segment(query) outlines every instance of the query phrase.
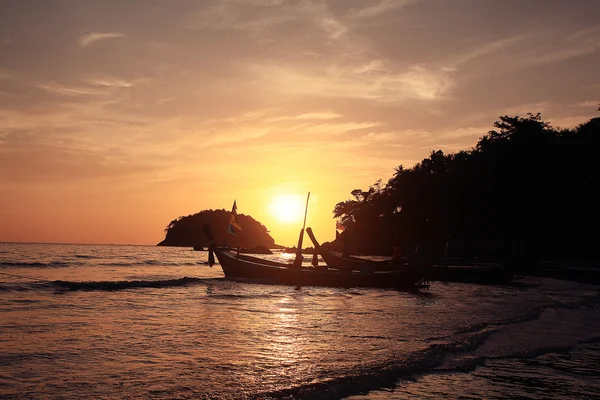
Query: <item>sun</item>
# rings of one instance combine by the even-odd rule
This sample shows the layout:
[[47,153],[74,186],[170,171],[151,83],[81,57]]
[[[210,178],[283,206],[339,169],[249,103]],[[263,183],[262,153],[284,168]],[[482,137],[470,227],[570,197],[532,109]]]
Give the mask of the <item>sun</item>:
[[299,222],[303,216],[303,206],[302,197],[295,195],[289,195],[278,195],[273,198],[268,207],[270,213],[278,222],[287,223]]

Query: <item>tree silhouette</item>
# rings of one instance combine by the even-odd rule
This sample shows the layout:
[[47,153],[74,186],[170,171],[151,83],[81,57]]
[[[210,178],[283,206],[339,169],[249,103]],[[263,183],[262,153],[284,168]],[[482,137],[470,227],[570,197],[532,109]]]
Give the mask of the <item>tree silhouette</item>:
[[494,129],[483,135],[472,149],[446,155],[439,149],[409,169],[399,165],[385,185],[378,181],[366,191],[356,189],[351,192],[353,199],[338,203],[334,209],[334,217],[347,221],[351,253],[389,254],[395,244],[408,251],[415,246],[427,244],[440,251],[451,236],[448,252],[455,257],[489,257],[499,259],[518,258],[528,260],[541,257],[560,258],[595,258],[599,239],[600,169],[596,161],[600,138],[600,118],[595,118],[573,129],[555,129],[537,113],[523,117],[502,115],[494,124]]

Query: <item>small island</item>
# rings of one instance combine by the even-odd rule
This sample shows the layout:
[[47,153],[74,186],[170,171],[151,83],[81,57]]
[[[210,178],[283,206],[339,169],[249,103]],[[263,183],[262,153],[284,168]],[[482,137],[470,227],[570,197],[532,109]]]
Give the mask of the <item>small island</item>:
[[238,215],[240,224],[243,228],[241,232],[237,232],[236,236],[229,234],[226,230],[229,222],[230,212],[223,209],[217,210],[204,210],[198,213],[186,216],[181,216],[171,221],[165,229],[165,239],[156,245],[161,246],[174,246],[202,248],[207,248],[209,244],[208,240],[202,232],[202,226],[207,223],[212,227],[213,234],[218,244],[226,244],[233,248],[238,247],[249,249],[255,248],[268,249],[279,248],[265,226],[250,216],[242,214]]

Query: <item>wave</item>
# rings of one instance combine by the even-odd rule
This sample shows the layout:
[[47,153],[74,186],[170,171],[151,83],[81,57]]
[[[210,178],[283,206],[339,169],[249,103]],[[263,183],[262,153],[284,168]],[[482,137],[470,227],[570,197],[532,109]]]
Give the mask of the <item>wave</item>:
[[[396,387],[401,380],[415,380],[424,375],[443,373],[468,373],[492,360],[507,359],[523,359],[532,360],[543,355],[553,353],[568,353],[577,345],[600,342],[597,327],[600,323],[596,316],[600,306],[597,293],[591,293],[581,300],[564,304],[556,303],[541,307],[534,307],[526,313],[500,321],[474,324],[456,331],[440,343],[433,343],[426,348],[406,355],[392,356],[386,362],[360,366],[343,371],[338,371],[338,376],[330,372],[323,374],[321,379],[285,389],[262,393],[257,397],[272,398],[335,399],[366,393],[370,391]],[[512,345],[520,334],[526,334],[520,345]],[[555,325],[563,325],[555,331],[549,328]],[[568,336],[565,330],[572,331]],[[559,314],[554,310],[562,310]],[[592,318],[597,322],[591,323]]]
[[207,262],[202,261],[192,262],[167,262],[155,260],[145,260],[141,261],[121,262],[115,262],[101,263],[97,265],[106,266],[126,267],[133,266],[146,266],[150,265],[155,266],[163,266],[167,267],[172,266],[187,266],[208,265]]
[[426,342],[437,342],[443,340],[447,340],[469,334],[475,334],[499,327],[531,321],[535,320],[540,318],[545,309],[558,306],[554,304],[552,305],[538,306],[533,308],[522,314],[499,320],[480,322],[472,324],[459,328],[447,335],[434,337],[427,337],[423,339]]
[[157,260],[134,260],[126,262],[86,262],[84,260],[104,259],[104,257],[100,257],[80,255],[75,255],[74,257],[83,261],[54,261],[42,262],[38,261],[26,262],[0,261],[0,269],[7,268],[53,268],[75,266],[84,266],[88,265],[93,266],[112,266],[119,267],[142,266],[163,266],[167,267],[172,266],[191,266],[208,265],[208,262],[200,260],[196,261],[174,262],[168,262]]
[[[402,358],[390,362],[363,366],[352,369],[342,376],[299,385],[294,387],[260,393],[258,398],[311,399],[332,399],[343,398],[385,388],[395,388],[401,380],[417,380],[421,376],[440,373],[468,373],[485,364],[488,360],[507,359],[533,359],[542,355],[553,353],[567,353],[575,346],[588,343],[596,343],[600,341],[600,337],[596,337],[561,346],[543,345],[526,351],[507,353],[500,356],[470,356],[471,352],[481,346],[494,331],[488,332],[476,335],[467,341],[433,345],[423,350],[412,353]],[[449,357],[452,361],[448,362]]]
[[184,262],[166,262],[158,260],[145,260],[138,264],[149,265],[171,266],[191,266],[203,264],[203,262],[202,261]]
[[314,399],[327,399],[342,398],[383,388],[395,387],[399,379],[414,379],[421,374],[433,372],[442,364],[448,354],[467,352],[482,344],[491,332],[477,334],[464,340],[443,344],[434,344],[425,349],[412,353],[398,359],[382,363],[375,363],[368,365],[362,365],[351,369],[341,376],[284,389],[260,393],[259,398],[291,398]]
[[41,262],[10,262],[2,261],[0,264],[0,268],[34,268],[57,267],[64,267],[69,266],[75,264],[61,261]]
[[499,327],[533,321],[541,318],[542,314],[547,310],[554,309],[566,309],[579,310],[588,308],[597,305],[600,297],[600,292],[596,291],[592,291],[584,294],[579,298],[569,301],[563,303],[559,302],[536,306],[520,314],[499,320],[482,322],[475,323],[458,329],[449,335],[441,337],[434,337],[423,339],[426,341],[433,341],[441,339],[447,339],[456,335],[480,332],[490,328]]
[[12,285],[0,285],[0,292],[4,292],[15,291],[19,292],[22,291],[27,291],[35,289],[30,285],[26,284],[14,284]]
[[208,281],[215,280],[215,278],[205,278],[183,277],[185,278],[162,280],[143,280],[121,281],[85,281],[81,282],[73,281],[65,281],[59,280],[50,282],[50,285],[60,289],[64,289],[72,291],[77,290],[87,290],[110,291],[138,288],[160,288],[184,286],[205,283]]

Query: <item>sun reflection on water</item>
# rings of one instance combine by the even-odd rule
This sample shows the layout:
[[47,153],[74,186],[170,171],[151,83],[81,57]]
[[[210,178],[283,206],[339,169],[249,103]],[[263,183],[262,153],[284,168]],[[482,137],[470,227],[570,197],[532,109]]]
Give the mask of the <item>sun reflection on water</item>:
[[279,300],[272,306],[274,313],[271,322],[271,327],[267,331],[269,336],[266,341],[268,358],[275,364],[281,367],[277,373],[279,375],[286,375],[290,372],[289,369],[298,367],[301,355],[305,353],[304,348],[305,340],[298,334],[299,316],[297,305],[291,297],[286,297]]

